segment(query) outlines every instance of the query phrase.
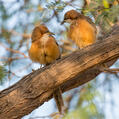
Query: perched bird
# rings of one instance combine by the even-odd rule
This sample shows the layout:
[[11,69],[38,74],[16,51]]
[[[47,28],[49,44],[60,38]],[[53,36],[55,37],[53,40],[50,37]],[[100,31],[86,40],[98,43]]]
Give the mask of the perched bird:
[[68,34],[69,38],[74,41],[79,48],[83,48],[91,44],[95,43],[96,39],[97,30],[95,25],[89,17],[85,16],[82,14],[81,14],[75,10],[71,10],[69,11],[66,13],[65,13],[63,22],[61,24],[65,23],[66,22],[71,23],[70,28]]
[[[49,65],[50,64],[56,60],[60,58],[60,56],[61,56],[59,47],[56,41],[55,42],[55,38],[51,35],[54,34],[50,32],[47,27],[43,24],[42,24],[38,26],[37,26],[33,29],[32,36],[31,35],[32,42],[31,46],[29,50],[29,56],[32,61],[35,62],[45,65]],[[62,94],[60,88],[60,87],[54,90],[54,95],[53,93],[58,109],[61,114],[63,112],[62,107],[64,106],[63,101]]]

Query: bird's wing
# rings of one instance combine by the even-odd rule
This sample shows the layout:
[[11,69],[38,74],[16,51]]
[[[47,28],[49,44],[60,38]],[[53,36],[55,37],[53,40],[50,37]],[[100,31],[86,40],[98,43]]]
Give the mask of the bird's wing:
[[[60,50],[60,47],[56,40],[55,39],[50,33],[49,36],[49,37],[51,41],[55,42],[55,43],[58,47]],[[61,53],[59,57],[58,59],[62,58],[61,57]]]
[[49,35],[50,39],[51,39],[55,42],[58,47],[59,47],[59,45],[55,39],[50,33]]

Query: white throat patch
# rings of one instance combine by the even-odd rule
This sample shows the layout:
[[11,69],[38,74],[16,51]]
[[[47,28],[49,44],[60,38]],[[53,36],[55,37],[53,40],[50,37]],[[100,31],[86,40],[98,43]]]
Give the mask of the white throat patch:
[[49,34],[44,34],[41,39],[42,43],[45,45],[49,39]]

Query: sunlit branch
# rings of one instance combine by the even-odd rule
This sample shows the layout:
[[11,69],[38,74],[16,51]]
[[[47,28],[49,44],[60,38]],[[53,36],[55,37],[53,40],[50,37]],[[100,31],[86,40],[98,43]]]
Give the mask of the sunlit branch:
[[25,38],[31,38],[31,34],[22,33],[22,34],[15,31],[16,30],[13,30],[9,31],[9,32],[16,36],[21,36]]
[[1,46],[3,47],[8,51],[19,54],[24,56],[24,58],[28,58],[28,56],[27,56],[23,53],[17,50],[16,50],[9,48],[2,43],[0,43]]

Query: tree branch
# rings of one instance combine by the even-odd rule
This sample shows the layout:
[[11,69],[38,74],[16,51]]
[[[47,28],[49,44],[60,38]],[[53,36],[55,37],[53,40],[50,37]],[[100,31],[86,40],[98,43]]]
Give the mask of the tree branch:
[[24,58],[28,58],[28,56],[27,56],[23,53],[19,51],[6,47],[4,44],[0,43],[0,45],[6,49],[7,50],[14,53],[17,53],[24,56]]
[[116,29],[116,33],[114,28],[112,31],[114,33],[108,35],[108,37],[92,45],[85,48],[72,53],[66,57],[63,58],[48,66],[35,71],[24,77],[18,82],[12,86],[0,92],[0,119],[20,119],[24,116],[28,114],[46,101],[47,101],[52,98],[53,94],[53,90],[60,86],[62,90],[62,92],[64,92],[77,87],[86,83],[94,78],[99,74],[101,73],[100,66],[101,68],[104,64],[108,67],[112,65],[117,59],[119,56],[119,25]]

